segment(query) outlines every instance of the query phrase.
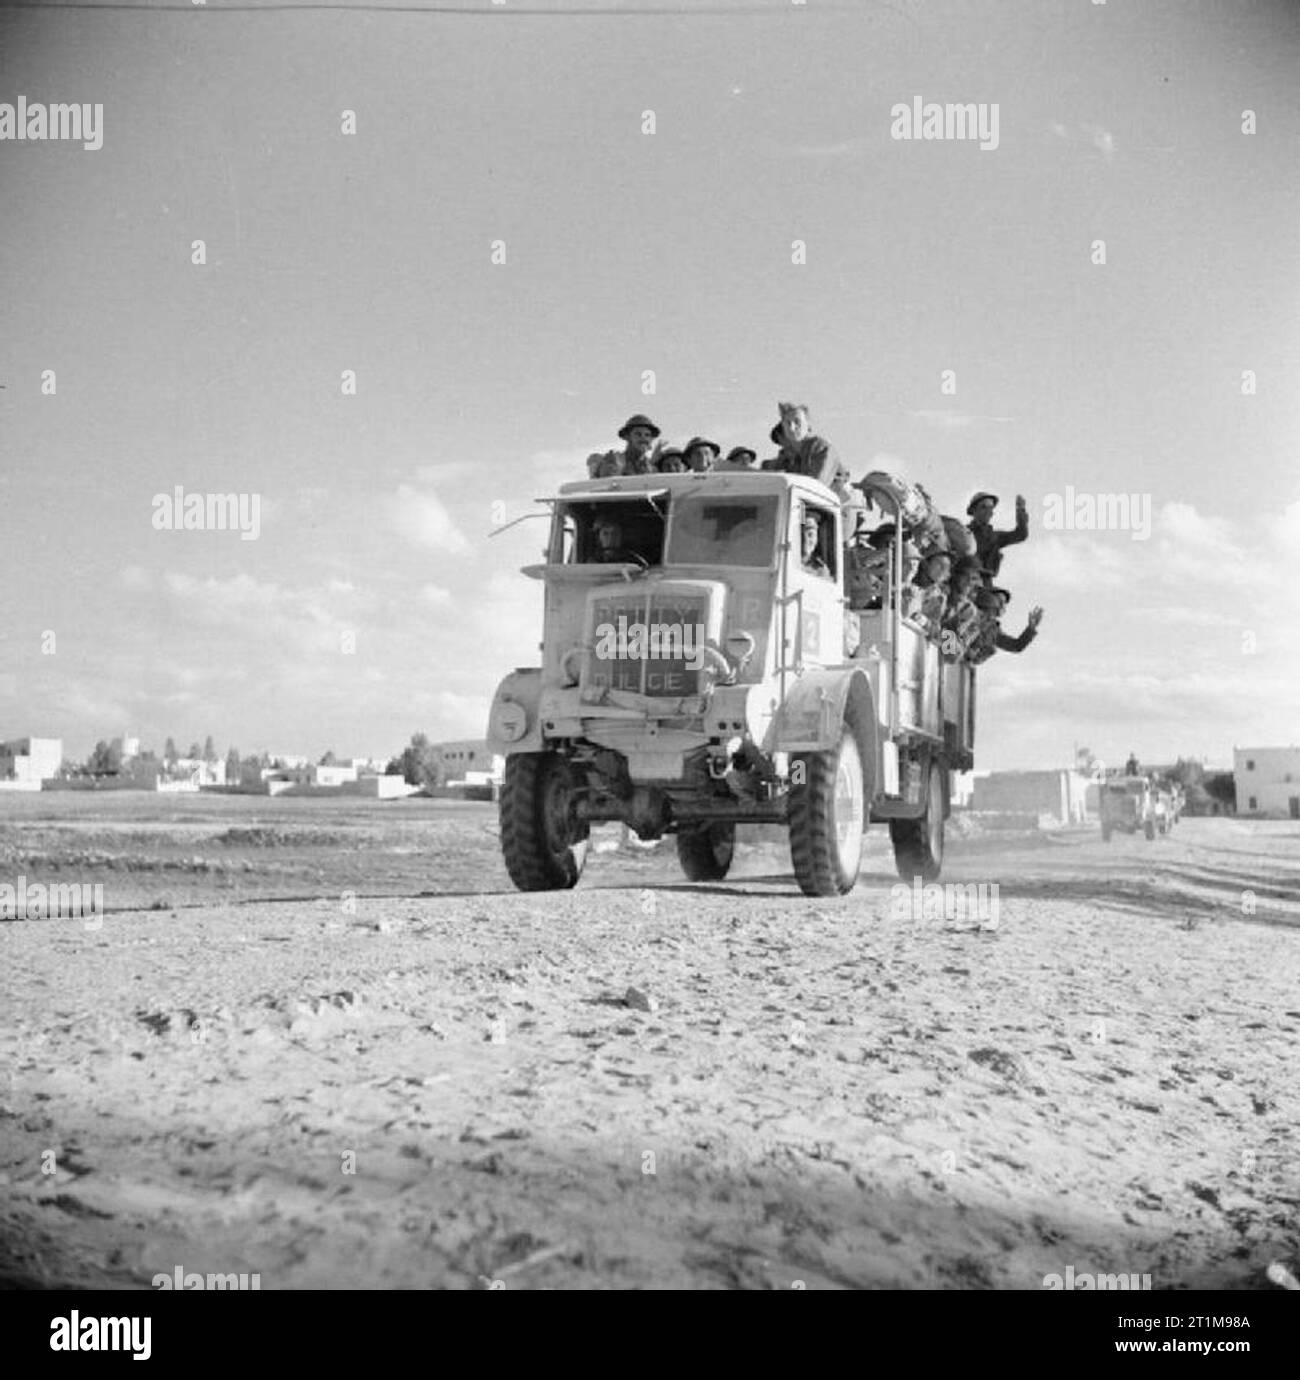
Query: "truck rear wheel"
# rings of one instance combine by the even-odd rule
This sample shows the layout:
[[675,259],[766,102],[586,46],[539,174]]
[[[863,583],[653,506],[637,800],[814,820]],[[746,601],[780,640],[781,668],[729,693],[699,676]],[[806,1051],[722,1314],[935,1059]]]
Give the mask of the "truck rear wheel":
[[814,897],[846,894],[855,885],[861,860],[866,798],[863,764],[857,736],[851,724],[845,723],[838,745],[833,751],[796,754],[791,759],[792,780],[803,779],[791,789],[788,808],[788,826],[793,870],[803,893]]
[[577,819],[573,809],[576,799],[575,785],[569,763],[555,752],[513,754],[508,758],[499,803],[500,834],[505,863],[513,884],[523,892],[572,888],[582,873],[587,851],[588,827]]
[[733,861],[735,838],[735,823],[717,821],[700,825],[683,825],[676,834],[678,856],[685,876],[692,881],[719,881],[725,878]]
[[890,820],[890,830],[898,875],[906,881],[918,877],[927,882],[937,880],[941,872],[944,853],[944,800],[943,771],[938,762],[931,762],[930,767],[926,811],[921,818],[914,820]]

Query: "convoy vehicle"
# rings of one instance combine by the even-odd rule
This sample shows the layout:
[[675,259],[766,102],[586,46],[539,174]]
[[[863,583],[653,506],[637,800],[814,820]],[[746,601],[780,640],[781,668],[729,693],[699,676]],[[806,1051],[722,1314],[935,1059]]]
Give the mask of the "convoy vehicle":
[[1148,840],[1154,839],[1157,832],[1168,833],[1171,817],[1167,802],[1160,799],[1149,778],[1143,775],[1126,775],[1107,779],[1102,785],[1099,797],[1099,811],[1103,841],[1109,842],[1115,829],[1131,834],[1141,829]]
[[[691,881],[717,881],[727,876],[740,823],[781,823],[787,827],[794,875],[806,895],[827,896],[851,891],[858,873],[864,832],[872,821],[888,822],[899,876],[934,880],[941,870],[952,771],[973,765],[974,668],[950,655],[902,608],[902,546],[895,541],[879,608],[848,608],[840,497],[814,479],[771,470],[630,476],[569,482],[551,499],[551,528],[543,562],[523,570],[545,586],[541,666],[517,668],[501,682],[489,711],[489,749],[507,758],[500,802],[501,841],[508,873],[522,891],[573,887],[582,872],[592,823],[622,820],[644,840],[674,834],[680,863]],[[885,517],[899,518],[891,496],[876,495]]]

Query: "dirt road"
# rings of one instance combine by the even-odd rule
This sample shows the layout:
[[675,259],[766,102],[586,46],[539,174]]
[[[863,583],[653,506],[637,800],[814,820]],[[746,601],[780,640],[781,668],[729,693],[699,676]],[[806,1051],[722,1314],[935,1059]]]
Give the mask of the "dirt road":
[[878,829],[855,894],[829,903],[799,897],[779,848],[754,846],[725,885],[684,885],[670,858],[601,853],[573,894],[507,894],[498,861],[482,863],[480,894],[253,902],[110,914],[96,930],[75,919],[2,924],[4,1101],[0,1111],[0,1274],[8,1283],[140,1287],[173,1271],[259,1274],[261,1287],[663,1287],[1038,1287],[1054,1271],[1150,1274],[1152,1288],[1263,1287],[1272,1260],[1300,1273],[1300,1077],[1300,827],[1185,819],[1171,839],[957,840],[945,880],[998,885],[996,915],[928,918],[897,892]]

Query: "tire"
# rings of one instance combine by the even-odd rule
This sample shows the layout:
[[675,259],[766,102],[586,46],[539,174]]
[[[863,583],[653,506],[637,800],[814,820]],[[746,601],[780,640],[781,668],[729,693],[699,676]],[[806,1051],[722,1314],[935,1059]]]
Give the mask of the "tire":
[[791,764],[792,777],[802,769],[802,782],[791,789],[787,816],[793,871],[804,895],[821,897],[847,894],[854,887],[860,867],[867,806],[866,780],[857,735],[850,723],[844,723],[837,747],[833,751],[794,754]]
[[735,823],[718,821],[702,825],[682,826],[676,836],[678,857],[687,880],[698,882],[721,881],[726,877],[733,859],[735,842]]
[[1149,819],[1145,821],[1144,830],[1145,836],[1148,841],[1155,839],[1155,825],[1153,820]]
[[573,888],[582,873],[587,853],[588,827],[574,818],[572,808],[575,798],[574,780],[568,762],[556,752],[514,754],[508,758],[499,803],[500,835],[505,864],[513,884],[522,892]]
[[896,869],[900,878],[911,881],[915,876],[926,882],[937,880],[941,872],[944,852],[943,773],[939,763],[933,761],[930,766],[926,813],[918,820],[890,820],[890,833],[894,848]]

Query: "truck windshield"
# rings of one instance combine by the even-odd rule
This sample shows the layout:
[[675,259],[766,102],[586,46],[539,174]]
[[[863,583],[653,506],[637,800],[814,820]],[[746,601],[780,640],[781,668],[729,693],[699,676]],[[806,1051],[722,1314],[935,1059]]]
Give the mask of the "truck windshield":
[[705,492],[682,497],[671,505],[667,561],[673,564],[771,567],[775,558],[779,497],[775,495],[712,497]]

